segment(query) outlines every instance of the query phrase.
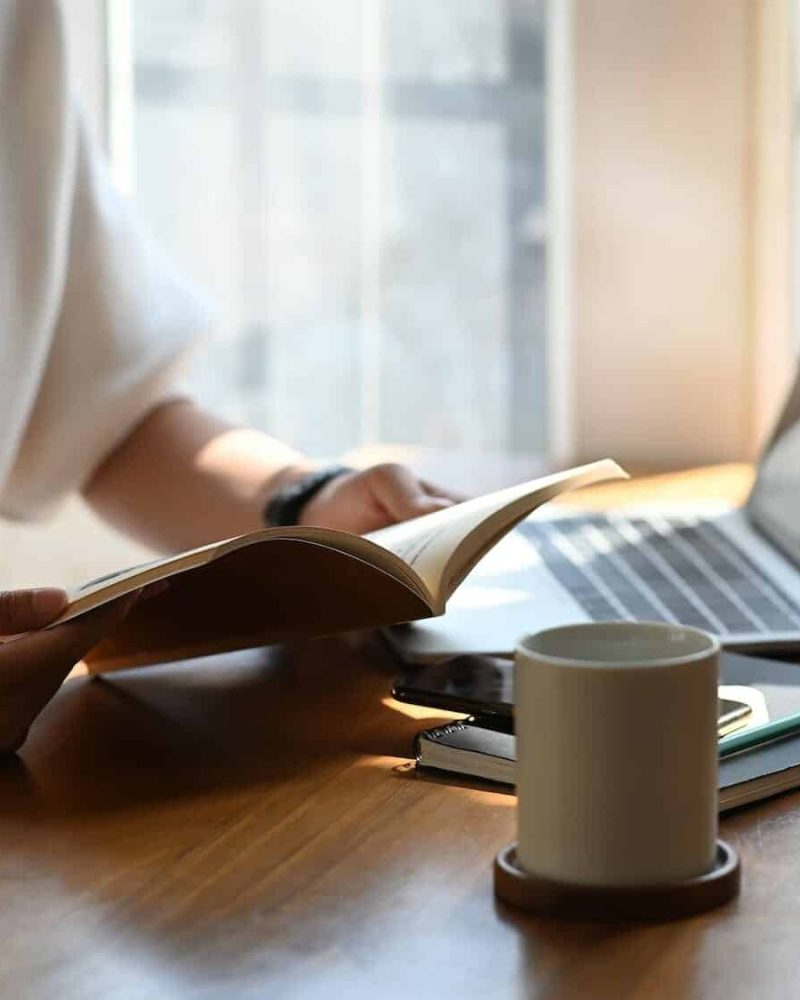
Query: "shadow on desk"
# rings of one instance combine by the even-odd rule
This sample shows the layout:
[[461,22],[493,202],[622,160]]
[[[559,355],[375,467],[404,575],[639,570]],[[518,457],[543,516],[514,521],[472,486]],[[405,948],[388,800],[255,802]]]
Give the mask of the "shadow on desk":
[[[367,996],[352,991],[354,976],[375,984],[371,964],[379,946],[387,957],[386,975],[405,982],[415,973],[404,958],[410,934],[423,944],[425,931],[410,918],[426,896],[471,928],[482,919],[492,846],[509,835],[509,797],[404,780],[393,773],[418,728],[437,720],[411,718],[384,705],[392,679],[381,660],[334,640],[116,675],[105,681],[77,679],[68,683],[37,724],[19,759],[0,771],[0,876],[5,894],[0,933],[14,944],[0,951],[0,972],[17,967],[28,998],[58,994],[67,968],[72,981],[93,984],[81,997],[173,996],[222,997]],[[445,963],[435,975],[443,988],[453,977]],[[31,932],[19,934],[28,912]]]
[[340,641],[324,640],[283,649],[266,649],[69,681],[35,726],[20,755],[0,770],[0,812],[6,816],[32,806],[56,816],[127,808],[153,800],[172,800],[256,785],[273,791],[302,775],[313,761],[333,768],[352,765],[355,755],[408,758],[416,732],[443,720],[436,712],[418,719],[390,708],[391,666],[378,644],[370,643],[369,654]]

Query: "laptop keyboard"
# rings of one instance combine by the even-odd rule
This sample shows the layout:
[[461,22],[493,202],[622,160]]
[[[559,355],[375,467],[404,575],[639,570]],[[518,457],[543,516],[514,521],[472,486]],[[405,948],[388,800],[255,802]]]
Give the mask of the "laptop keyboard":
[[626,517],[592,514],[561,520],[523,522],[518,529],[536,547],[547,567],[595,621],[621,620],[666,621],[698,627],[722,636],[734,633],[768,634],[778,631],[800,631],[800,606],[707,517]]

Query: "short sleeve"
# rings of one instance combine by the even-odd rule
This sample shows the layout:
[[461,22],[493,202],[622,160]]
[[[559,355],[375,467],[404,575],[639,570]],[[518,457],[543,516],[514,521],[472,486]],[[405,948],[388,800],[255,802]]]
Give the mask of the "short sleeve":
[[4,515],[28,519],[45,516],[68,494],[81,488],[101,462],[155,406],[184,393],[177,382],[189,350],[209,326],[209,308],[196,292],[184,282],[133,215],[126,201],[113,188],[103,160],[95,151],[77,112],[73,108],[71,169],[65,182],[72,186],[62,208],[65,232],[62,287],[52,319],[53,331],[38,390],[13,464],[0,494],[0,510]]

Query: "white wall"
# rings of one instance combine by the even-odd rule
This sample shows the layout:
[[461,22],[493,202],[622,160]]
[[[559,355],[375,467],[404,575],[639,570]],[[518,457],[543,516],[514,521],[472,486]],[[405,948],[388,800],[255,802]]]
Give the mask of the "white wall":
[[[785,0],[574,0],[573,7],[573,264],[572,381],[574,454],[581,459],[609,453],[628,464],[663,467],[725,461],[748,456],[763,433],[788,368],[787,248],[777,242],[788,221],[788,202],[780,181],[790,159],[786,73],[773,68],[788,63]],[[765,137],[770,137],[771,174],[762,173]]]

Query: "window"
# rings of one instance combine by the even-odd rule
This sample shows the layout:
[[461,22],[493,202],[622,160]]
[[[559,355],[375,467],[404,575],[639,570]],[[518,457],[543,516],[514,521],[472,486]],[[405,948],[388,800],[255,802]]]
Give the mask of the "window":
[[372,441],[544,453],[547,437],[545,293],[546,257],[544,158],[544,0],[215,0],[111,0],[110,35],[112,152],[115,167],[158,237],[209,292],[218,309],[217,336],[191,375],[204,401],[235,419],[246,420],[321,456]]

